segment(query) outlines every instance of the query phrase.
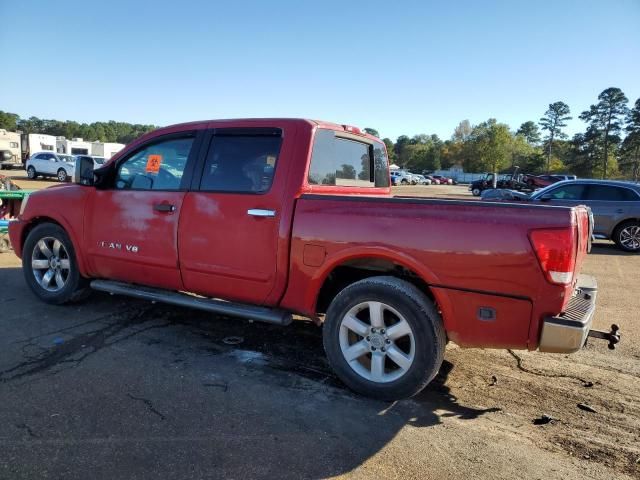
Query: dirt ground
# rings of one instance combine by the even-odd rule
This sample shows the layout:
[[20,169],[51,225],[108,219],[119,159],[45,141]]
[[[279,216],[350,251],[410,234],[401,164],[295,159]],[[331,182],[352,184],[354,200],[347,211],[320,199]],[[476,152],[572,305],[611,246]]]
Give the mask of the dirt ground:
[[[332,374],[324,361],[319,328],[301,321],[285,329],[125,299],[95,293],[90,301],[73,307],[51,307],[34,300],[23,281],[19,260],[11,254],[0,254],[0,474],[0,478],[206,478],[363,478],[492,479],[511,478],[584,479],[640,478],[640,255],[623,254],[608,242],[597,242],[582,271],[597,276],[599,288],[595,327],[605,329],[615,322],[624,334],[619,348],[610,352],[603,341],[592,341],[583,351],[569,356],[516,351],[466,350],[449,344],[439,377],[423,393],[408,401],[383,403],[352,395]],[[396,187],[395,194],[472,198],[464,186]],[[541,426],[533,423],[544,414],[555,419]],[[25,188],[50,184],[17,180]],[[239,345],[229,345],[229,336],[242,336]],[[582,410],[577,404],[588,404],[594,411]]]

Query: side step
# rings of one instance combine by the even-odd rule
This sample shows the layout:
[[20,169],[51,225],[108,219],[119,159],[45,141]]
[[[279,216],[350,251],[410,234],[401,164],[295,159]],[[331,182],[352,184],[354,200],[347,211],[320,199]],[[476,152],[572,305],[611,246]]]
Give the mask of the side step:
[[291,313],[278,309],[234,303],[222,300],[199,297],[183,293],[107,280],[92,280],[90,286],[95,290],[138,298],[146,300],[202,310],[219,314],[239,317],[284,326],[289,325],[292,321]]

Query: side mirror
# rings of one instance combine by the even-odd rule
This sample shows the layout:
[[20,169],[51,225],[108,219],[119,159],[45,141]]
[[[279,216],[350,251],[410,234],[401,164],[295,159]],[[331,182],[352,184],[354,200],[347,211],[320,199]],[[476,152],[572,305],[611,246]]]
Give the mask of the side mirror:
[[545,202],[549,202],[553,198],[551,194],[545,194],[540,197],[540,201]]
[[81,157],[76,160],[75,164],[74,177],[74,183],[87,186],[94,186],[94,163],[92,157]]

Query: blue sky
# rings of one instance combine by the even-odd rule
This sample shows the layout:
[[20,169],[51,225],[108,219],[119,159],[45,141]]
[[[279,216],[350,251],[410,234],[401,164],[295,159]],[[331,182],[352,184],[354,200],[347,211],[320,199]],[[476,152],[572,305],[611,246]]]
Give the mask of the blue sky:
[[[552,101],[568,102],[575,117],[589,106],[603,89],[615,85],[623,90],[632,103],[640,96],[640,0],[432,1],[236,1],[230,2],[161,1],[51,2],[0,0],[0,40],[6,67],[0,79],[0,109],[21,115],[82,121],[114,120],[163,125],[196,119],[279,116],[309,117],[379,129],[381,135],[395,139],[400,134],[434,133],[448,139],[457,123],[467,117],[474,125],[492,116],[516,129],[525,120],[538,120]],[[576,119],[569,124],[568,134],[583,130],[583,123]]]

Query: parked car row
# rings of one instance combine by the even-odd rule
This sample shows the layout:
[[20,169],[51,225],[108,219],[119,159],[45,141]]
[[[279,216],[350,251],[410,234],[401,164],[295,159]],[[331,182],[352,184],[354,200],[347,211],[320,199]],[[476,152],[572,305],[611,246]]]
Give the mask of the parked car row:
[[607,180],[592,180],[564,180],[553,184],[529,194],[518,191],[505,189],[493,189],[482,192],[481,196],[482,200],[491,201],[522,202],[543,203],[556,206],[570,206],[585,205],[591,208],[594,220],[593,237],[613,240],[620,249],[629,252],[640,252],[640,185],[635,183]]
[[82,158],[88,158],[92,160],[95,168],[102,166],[106,161],[104,157],[84,155],[70,155],[58,153],[50,151],[41,151],[33,154],[27,161],[25,165],[26,172],[29,179],[35,179],[39,177],[55,177],[61,182],[65,182],[73,177],[76,161]]
[[447,184],[452,185],[457,183],[452,179],[439,175],[417,174],[409,172],[405,170],[395,170],[390,173],[392,184],[393,186],[402,185],[434,185]]

